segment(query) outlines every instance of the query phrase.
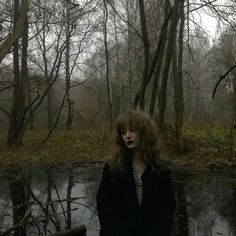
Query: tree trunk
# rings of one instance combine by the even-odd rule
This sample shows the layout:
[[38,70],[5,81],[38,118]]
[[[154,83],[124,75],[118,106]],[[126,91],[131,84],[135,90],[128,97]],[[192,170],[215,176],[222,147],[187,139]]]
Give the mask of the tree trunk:
[[173,49],[172,61],[173,69],[173,77],[174,99],[175,121],[175,127],[177,146],[177,150],[180,155],[183,151],[183,111],[184,107],[183,96],[183,75],[182,71],[183,49],[183,42],[184,20],[184,0],[181,0],[180,9],[180,19],[179,40],[179,46],[178,59],[177,61],[176,49],[176,45]]
[[19,169],[14,169],[14,174],[13,171],[10,175],[14,177],[9,180],[9,186],[11,197],[13,213],[13,224],[15,227],[14,232],[14,236],[26,236],[26,222],[29,215],[27,213],[27,205],[26,190],[23,177],[22,176],[22,171]]
[[105,49],[106,67],[106,73],[107,89],[108,103],[109,109],[108,113],[109,117],[109,125],[113,124],[112,123],[112,104],[112,92],[110,80],[109,75],[109,55],[107,41],[107,27],[108,13],[107,4],[106,0],[103,1],[104,5],[104,23],[103,27],[104,43]]
[[144,49],[144,66],[142,78],[142,83],[140,93],[140,107],[143,111],[145,108],[145,93],[147,82],[147,77],[149,69],[149,59],[150,43],[149,43],[147,27],[145,11],[144,2],[143,0],[139,0],[139,8],[141,24],[142,36],[143,43]]
[[132,74],[132,41],[133,39],[130,24],[129,24],[131,20],[130,9],[130,5],[128,0],[126,0],[126,4],[127,18],[128,23],[127,26],[127,35],[128,33],[127,40],[127,49],[128,67],[128,73],[127,77],[128,85],[128,92],[129,90],[128,97],[129,95],[128,99],[129,109],[133,108],[132,107],[133,95],[133,91]]
[[33,130],[34,128],[34,115],[32,107],[33,106],[29,104],[32,104],[31,88],[30,84],[30,80],[29,76],[27,77],[26,88],[27,104],[27,106],[31,106],[29,108],[29,130]]
[[52,107],[52,90],[51,83],[48,77],[47,80],[47,88],[49,88],[47,92],[47,110],[48,126],[48,130],[51,130],[53,126],[53,122]]
[[[114,14],[114,21],[115,33],[116,49],[116,56],[117,60],[116,71],[116,77],[118,82],[119,80],[120,86],[120,102],[119,113],[123,113],[125,109],[124,92],[124,83],[123,79],[120,75],[120,60],[119,47],[118,36],[117,29],[116,14]],[[117,115],[116,113],[115,115]]]
[[75,183],[74,182],[74,178],[73,169],[71,168],[69,168],[68,174],[68,178],[67,195],[67,210],[66,229],[70,229],[71,228],[72,220],[72,216],[71,214],[72,210],[71,208],[72,204],[71,200],[72,198],[71,194],[72,196],[72,190],[73,188]]
[[69,130],[72,128],[72,111],[73,101],[71,100],[70,91],[70,39],[71,35],[70,33],[71,29],[70,14],[70,6],[68,1],[65,2],[66,16],[66,45],[65,58],[66,76],[66,91],[67,109],[67,114],[66,129]]
[[[19,12],[19,7],[18,5],[17,15],[14,15],[14,24],[13,33],[8,36],[6,40],[1,44],[0,49],[0,64],[2,61],[9,52],[9,51],[14,44],[17,44],[18,40],[21,36],[23,32],[25,19],[27,15],[28,9],[28,0],[22,0],[22,4]],[[19,2],[18,0],[18,4],[19,6]]]
[[160,93],[160,107],[159,111],[158,128],[161,135],[165,134],[164,133],[164,122],[166,106],[166,102],[167,98],[166,99],[167,86],[167,82],[169,74],[169,70],[170,66],[172,52],[174,40],[175,39],[176,31],[178,23],[178,17],[179,1],[174,1],[173,11],[171,19],[171,24],[169,30],[168,38],[168,42],[166,50],[165,60],[162,77]]
[[42,38],[41,37],[42,43],[42,54],[44,66],[44,75],[46,82],[46,90],[48,90],[47,93],[46,97],[47,99],[47,122],[48,130],[52,130],[51,129],[53,125],[52,105],[52,93],[51,80],[51,76],[49,76],[48,67],[47,51],[46,40],[46,36],[47,34],[45,25],[47,24],[46,19],[46,12],[43,12],[43,23]]
[[[28,16],[26,16],[22,38],[22,63],[21,78],[23,85],[24,88],[22,88],[24,91],[24,99],[23,103],[27,104],[26,103],[26,96],[27,98],[27,103],[29,107],[29,114],[31,118],[30,127],[32,129],[33,116],[31,103],[32,103],[31,99],[30,88],[29,75],[27,62],[28,54]],[[24,127],[25,128],[26,128],[25,124]],[[25,110],[24,112],[26,112]]]
[[235,127],[236,115],[236,72],[233,72],[233,79],[232,77],[233,83],[233,108],[232,123],[230,133],[231,139],[230,146],[230,150],[233,151],[234,149],[234,131]]
[[[20,75],[19,58],[19,54],[18,50],[19,46],[18,40],[13,46],[13,57],[14,77],[13,100],[12,104],[12,108],[9,125],[8,139],[7,143],[9,147],[13,146],[18,147],[22,144],[22,138],[24,130],[25,108],[25,79],[28,73],[27,70],[27,45],[28,47],[27,38],[24,34],[22,45],[23,43],[22,64],[22,76]],[[17,22],[19,10],[19,0],[14,0],[14,28],[17,27]]]
[[164,13],[164,20],[161,28],[158,45],[158,48],[155,55],[153,60],[156,60],[156,67],[153,84],[151,97],[149,109],[149,113],[153,118],[155,104],[157,93],[159,80],[161,69],[163,62],[165,48],[167,40],[166,38],[167,34],[169,18],[168,16],[170,15],[169,12],[171,6],[169,0],[166,0],[165,4]]

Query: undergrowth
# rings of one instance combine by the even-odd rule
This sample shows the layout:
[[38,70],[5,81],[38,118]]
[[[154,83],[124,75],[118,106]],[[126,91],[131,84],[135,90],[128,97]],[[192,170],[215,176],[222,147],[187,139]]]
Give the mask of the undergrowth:
[[[55,130],[47,141],[43,143],[48,133],[46,130],[41,130],[27,131],[24,136],[22,147],[16,150],[6,148],[6,140],[4,135],[0,136],[0,167],[3,168],[13,165],[70,165],[79,162],[93,162],[106,160],[111,152],[111,138],[110,131],[104,126],[87,129],[74,129],[69,131]],[[173,131],[167,133],[166,146],[166,152],[171,164],[172,168],[224,168],[228,167],[232,168],[236,168],[236,151],[233,147],[231,151],[231,145],[229,128],[224,126],[208,126],[196,127],[188,125],[184,127],[183,142],[184,149],[181,155],[177,153],[176,141]]]

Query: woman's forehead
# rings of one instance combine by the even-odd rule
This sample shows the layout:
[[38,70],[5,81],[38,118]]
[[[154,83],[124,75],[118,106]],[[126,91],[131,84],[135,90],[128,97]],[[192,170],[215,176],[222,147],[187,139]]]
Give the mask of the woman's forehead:
[[133,123],[135,122],[129,121],[128,122],[124,122],[120,123],[119,127],[120,127],[121,130],[128,130],[136,128],[135,124]]

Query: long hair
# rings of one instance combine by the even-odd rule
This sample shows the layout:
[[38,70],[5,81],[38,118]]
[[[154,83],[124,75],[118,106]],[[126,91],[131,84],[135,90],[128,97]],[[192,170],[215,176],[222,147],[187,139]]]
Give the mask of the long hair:
[[131,151],[127,147],[122,138],[122,132],[128,127],[136,132],[140,135],[140,147],[141,151],[145,154],[144,157],[145,162],[154,170],[157,170],[161,168],[165,168],[164,163],[160,156],[160,151],[158,145],[158,134],[156,125],[154,120],[147,114],[141,111],[137,110],[129,110],[129,111],[118,116],[116,120],[115,126],[113,130],[113,153],[108,163],[109,163],[112,170],[123,170],[126,166],[127,163],[131,157]]

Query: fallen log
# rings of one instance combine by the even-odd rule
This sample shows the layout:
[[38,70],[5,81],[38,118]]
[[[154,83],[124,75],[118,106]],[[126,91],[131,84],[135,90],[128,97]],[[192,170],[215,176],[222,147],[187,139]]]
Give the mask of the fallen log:
[[84,225],[79,225],[81,226],[76,227],[63,231],[52,234],[51,236],[86,236],[86,226]]

